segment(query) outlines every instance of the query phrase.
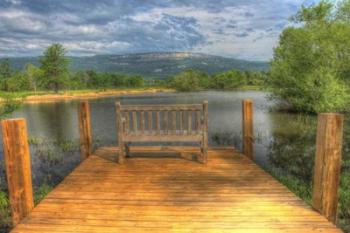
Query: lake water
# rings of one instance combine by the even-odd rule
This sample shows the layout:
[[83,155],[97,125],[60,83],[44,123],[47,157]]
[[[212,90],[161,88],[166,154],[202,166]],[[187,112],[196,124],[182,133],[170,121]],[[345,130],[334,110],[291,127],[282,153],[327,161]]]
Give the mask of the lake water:
[[[200,103],[207,99],[209,103],[209,146],[233,146],[240,150],[242,139],[242,114],[241,103],[244,98],[251,98],[254,102],[254,109],[255,161],[265,168],[274,168],[295,176],[306,182],[311,182],[313,163],[316,127],[317,120],[316,116],[283,113],[272,111],[275,103],[267,98],[268,93],[253,91],[239,91],[229,92],[208,91],[192,93],[160,93],[148,95],[126,96],[118,98],[122,104],[167,104]],[[63,102],[32,104],[25,104],[9,117],[24,117],[27,121],[30,139],[33,177],[35,187],[45,184],[52,186],[56,185],[63,178],[79,163],[79,148],[78,143],[79,137],[77,115],[77,108],[78,100],[77,101]],[[117,98],[108,98],[90,100],[91,120],[95,147],[116,145],[115,111],[114,104]],[[349,171],[349,146],[350,142],[349,119],[347,118],[345,126],[344,151],[345,171]],[[4,170],[0,174],[0,189],[6,189]],[[3,163],[2,146],[1,144],[0,163]]]

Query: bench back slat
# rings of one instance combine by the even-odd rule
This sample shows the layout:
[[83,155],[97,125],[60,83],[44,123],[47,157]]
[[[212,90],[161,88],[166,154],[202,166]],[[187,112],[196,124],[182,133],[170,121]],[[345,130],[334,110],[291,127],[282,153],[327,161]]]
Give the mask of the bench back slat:
[[137,118],[136,113],[137,115],[136,111],[132,111],[132,123],[131,121],[132,129],[133,131],[137,131],[138,130],[137,123]]
[[147,115],[148,119],[148,123],[147,128],[149,132],[153,132],[153,111],[148,111],[148,117]]
[[156,134],[160,134],[160,128],[161,130],[160,123],[160,111],[156,111],[156,116],[155,120],[156,128]]
[[191,134],[192,132],[192,111],[187,111],[188,115],[188,119],[187,117],[188,121],[188,124],[187,127],[188,125],[187,130],[188,134]]

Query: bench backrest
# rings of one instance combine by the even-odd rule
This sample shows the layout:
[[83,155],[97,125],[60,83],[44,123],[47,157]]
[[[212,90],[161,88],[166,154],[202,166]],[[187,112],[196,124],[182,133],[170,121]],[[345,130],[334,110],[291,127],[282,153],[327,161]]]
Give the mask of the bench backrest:
[[203,104],[192,104],[170,105],[121,105],[120,102],[116,102],[116,112],[118,129],[124,135],[132,134],[139,135],[186,135],[205,134],[208,129],[208,102],[204,100]]

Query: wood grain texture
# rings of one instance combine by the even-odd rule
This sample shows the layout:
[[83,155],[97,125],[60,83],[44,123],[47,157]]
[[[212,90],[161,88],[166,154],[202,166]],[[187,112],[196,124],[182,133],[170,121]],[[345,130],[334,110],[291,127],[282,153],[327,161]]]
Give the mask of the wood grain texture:
[[169,104],[167,105],[122,105],[121,108],[122,111],[176,111],[185,110],[185,111],[189,110],[194,111],[198,110],[202,110],[202,105],[200,104]]
[[153,131],[153,119],[152,121],[153,117],[153,113],[152,112],[154,111],[148,111],[148,127],[147,125],[148,132],[152,133]]
[[[130,152],[135,154],[122,165],[115,163],[115,155],[119,148],[100,148],[91,156],[82,163],[67,177],[31,212],[29,216],[12,230],[13,233],[72,232],[204,232],[258,233],[283,232],[289,233],[310,232],[322,232],[337,233],[342,232],[329,221],[298,198],[286,188],[247,158],[232,149],[208,149],[208,162],[206,166],[190,159],[185,160],[180,158],[170,150],[160,151],[160,147],[133,147]],[[177,147],[174,149],[189,153],[198,151],[198,148]]]
[[156,111],[155,120],[156,130],[156,134],[160,134],[161,125],[160,118],[160,111]]
[[208,101],[204,101],[203,104],[203,114],[204,112],[203,119],[203,123],[202,121],[203,129],[202,149],[202,157],[203,163],[207,163],[207,159],[208,141],[208,123],[209,119],[208,112]]
[[132,130],[136,132],[137,130],[138,132],[137,117],[137,112],[136,111],[132,111],[132,126],[133,124]]
[[125,159],[125,143],[123,139],[124,135],[124,129],[122,119],[121,109],[121,105],[120,102],[116,102],[115,104],[116,116],[116,121],[117,133],[118,137],[117,139],[119,147],[118,146],[119,150],[118,154],[119,154],[118,158],[118,162],[119,164],[123,164]]
[[193,112],[191,111],[187,111],[188,117],[187,116],[188,121],[187,126],[187,130],[188,134],[192,134],[192,118]]
[[337,218],[338,195],[338,191],[340,179],[341,161],[343,130],[343,115],[331,113],[322,113],[324,114],[319,114],[318,119],[315,161],[313,191],[313,198],[312,203],[313,207],[326,217],[326,218],[335,223]]
[[15,119],[11,120],[3,120],[2,124],[3,142],[5,167],[7,178],[7,183],[8,187],[12,218],[13,225],[16,225],[30,213],[34,206],[32,185],[31,166],[30,156],[26,123],[24,119]]
[[92,151],[92,134],[91,130],[90,113],[90,107],[88,102],[84,101],[79,104],[78,109],[79,132],[80,134],[80,145],[81,159],[82,161],[91,155]]
[[247,156],[249,158],[253,160],[254,158],[253,142],[254,138],[253,137],[253,101],[248,99],[246,99],[242,101],[242,117],[243,145],[243,154]]

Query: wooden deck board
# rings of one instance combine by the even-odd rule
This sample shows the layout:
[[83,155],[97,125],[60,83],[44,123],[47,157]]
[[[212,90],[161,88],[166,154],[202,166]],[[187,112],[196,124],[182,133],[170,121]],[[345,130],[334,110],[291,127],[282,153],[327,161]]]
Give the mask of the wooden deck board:
[[[231,149],[209,150],[209,160],[207,166],[194,161],[189,157],[177,158],[162,155],[158,148],[142,149],[153,156],[140,156],[128,158],[123,166],[115,163],[117,148],[101,148],[83,162],[68,176],[40,203],[36,206],[29,216],[13,229],[12,233],[49,232],[151,232],[233,232],[237,233],[246,232],[251,233],[284,232],[288,233],[311,232],[342,232],[318,213],[312,209],[277,181],[248,159]],[[141,149],[133,149],[131,153],[141,153]],[[173,149],[175,151],[185,151],[181,147]],[[186,152],[191,153],[197,150],[189,148]]]

